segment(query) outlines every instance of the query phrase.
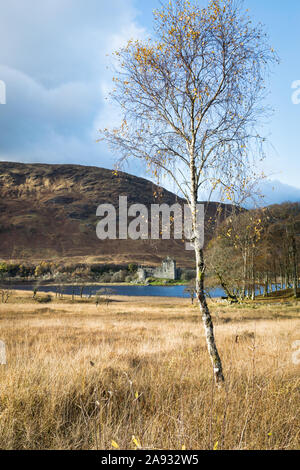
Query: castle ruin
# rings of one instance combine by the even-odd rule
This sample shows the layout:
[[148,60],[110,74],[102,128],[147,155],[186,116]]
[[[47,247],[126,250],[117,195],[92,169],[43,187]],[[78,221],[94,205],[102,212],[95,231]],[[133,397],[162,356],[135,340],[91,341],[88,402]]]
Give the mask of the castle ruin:
[[137,272],[139,281],[143,283],[146,279],[151,277],[161,279],[166,279],[177,280],[179,277],[179,271],[176,267],[176,261],[168,256],[167,258],[163,260],[160,266],[155,268],[153,267],[139,267]]

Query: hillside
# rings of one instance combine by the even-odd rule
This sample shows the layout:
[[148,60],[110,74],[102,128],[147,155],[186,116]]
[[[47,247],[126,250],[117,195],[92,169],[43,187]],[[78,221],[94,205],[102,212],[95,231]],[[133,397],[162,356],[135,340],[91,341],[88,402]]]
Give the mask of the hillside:
[[[116,173],[103,168],[72,165],[29,164],[6,162],[0,162],[0,257],[5,260],[20,261],[58,260],[92,263],[126,263],[133,262],[145,264],[157,264],[167,255],[175,256],[180,266],[189,266],[193,259],[193,253],[185,251],[182,241],[166,240],[152,241],[112,240],[100,241],[96,236],[96,225],[98,220],[95,214],[99,204],[110,203],[118,207],[118,198],[122,195],[128,197],[128,205],[135,203],[145,204],[148,208],[155,203],[166,203],[185,202],[172,193],[143,178],[139,178],[123,172]],[[215,220],[218,204],[211,202],[207,208],[207,219]],[[231,207],[223,205],[223,215],[230,213]],[[205,237],[209,238],[211,230],[208,229]]]

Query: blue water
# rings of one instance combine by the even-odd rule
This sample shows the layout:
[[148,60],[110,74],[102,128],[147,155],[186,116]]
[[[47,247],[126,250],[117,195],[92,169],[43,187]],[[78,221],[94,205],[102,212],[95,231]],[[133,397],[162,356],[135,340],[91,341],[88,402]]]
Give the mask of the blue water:
[[[131,285],[133,286],[121,285],[103,286],[95,285],[86,285],[83,291],[83,296],[95,295],[98,291],[108,289],[112,295],[131,296],[150,296],[159,297],[182,298],[189,298],[189,294],[184,292],[186,286],[143,286]],[[80,287],[69,285],[63,287],[63,293],[66,294],[72,295],[74,288],[74,295],[80,295]],[[214,298],[224,296],[225,294],[222,288],[216,288],[209,291],[209,295]],[[55,294],[56,286],[39,286],[38,292],[54,292]],[[33,285],[17,285],[10,287],[14,289],[33,291],[34,287]]]

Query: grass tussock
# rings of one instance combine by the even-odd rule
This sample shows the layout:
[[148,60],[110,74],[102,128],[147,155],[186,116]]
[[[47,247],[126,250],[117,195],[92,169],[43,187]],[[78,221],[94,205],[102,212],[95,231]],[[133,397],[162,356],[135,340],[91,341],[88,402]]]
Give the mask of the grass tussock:
[[190,306],[187,300],[153,299],[121,299],[108,305],[79,304],[54,302],[44,308],[28,301],[21,303],[12,298],[8,304],[0,304],[0,339],[6,343],[7,366],[0,366],[0,440],[2,449],[112,449],[112,440],[121,448],[134,450],[137,441],[145,449],[181,449],[183,445],[188,449],[299,449],[299,421],[300,389],[299,366],[292,362],[292,343],[300,338],[299,308],[296,303],[278,306],[258,304],[256,309],[246,305],[242,308],[211,304],[216,326],[216,337],[225,368],[226,384],[220,391],[215,388],[201,323],[195,307]]

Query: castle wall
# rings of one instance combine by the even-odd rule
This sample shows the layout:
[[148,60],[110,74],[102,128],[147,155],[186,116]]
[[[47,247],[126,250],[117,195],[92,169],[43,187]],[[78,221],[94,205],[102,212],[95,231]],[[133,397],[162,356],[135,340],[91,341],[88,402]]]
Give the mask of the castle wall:
[[165,279],[169,279],[176,280],[178,275],[178,271],[176,268],[176,263],[173,259],[168,258],[162,262],[161,266],[160,266],[156,268],[139,268],[138,272],[139,280],[142,281],[146,280],[149,276],[150,277]]

